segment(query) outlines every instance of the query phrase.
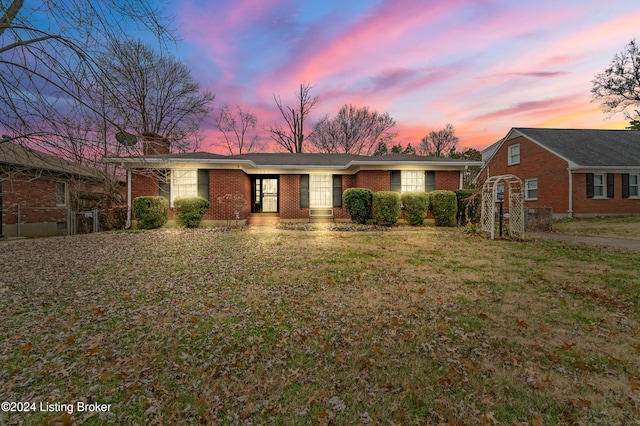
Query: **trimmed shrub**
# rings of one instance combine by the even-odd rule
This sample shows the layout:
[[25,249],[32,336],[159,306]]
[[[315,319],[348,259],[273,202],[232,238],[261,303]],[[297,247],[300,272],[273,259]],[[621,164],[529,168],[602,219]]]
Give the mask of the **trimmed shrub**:
[[163,226],[168,220],[169,203],[166,198],[159,196],[142,196],[134,199],[133,204],[134,214],[138,222],[138,227],[144,229],[154,229]]
[[391,226],[395,224],[399,218],[401,212],[400,201],[400,197],[398,193],[390,191],[380,191],[373,194],[374,223],[381,226]]
[[416,192],[408,192],[401,195],[401,201],[405,208],[405,218],[408,223],[413,226],[422,225],[426,216],[429,205],[429,196],[424,192],[418,191]]
[[456,194],[452,191],[442,190],[437,190],[429,193],[430,197],[430,208],[434,216],[436,226],[456,226],[456,219],[458,207]]
[[183,197],[174,199],[175,215],[176,221],[179,226],[189,228],[194,228],[198,227],[203,217],[210,205],[209,201],[202,197],[198,196],[194,197]]
[[373,195],[373,191],[365,188],[348,188],[343,193],[344,206],[352,221],[359,224],[366,224],[371,214],[371,210]]
[[472,189],[462,189],[454,191],[457,198],[458,208],[457,219],[458,225],[464,226],[470,223],[474,224],[479,222],[480,206],[480,194]]

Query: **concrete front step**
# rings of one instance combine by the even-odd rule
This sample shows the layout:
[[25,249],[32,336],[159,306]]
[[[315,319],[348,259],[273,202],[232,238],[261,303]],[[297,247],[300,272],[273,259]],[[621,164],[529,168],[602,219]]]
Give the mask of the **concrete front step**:
[[252,225],[258,225],[256,226],[265,225],[277,225],[280,221],[280,217],[276,214],[253,214],[247,218],[246,224],[251,226]]

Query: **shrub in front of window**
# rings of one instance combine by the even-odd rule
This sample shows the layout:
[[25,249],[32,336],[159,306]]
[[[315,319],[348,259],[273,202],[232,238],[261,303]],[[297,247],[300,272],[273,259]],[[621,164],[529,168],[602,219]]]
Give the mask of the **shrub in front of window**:
[[168,220],[169,203],[166,198],[159,196],[142,196],[134,199],[133,204],[134,213],[135,217],[138,222],[138,227],[144,229],[154,229],[163,226]]
[[400,196],[397,192],[387,191],[381,191],[373,193],[374,223],[381,226],[393,226],[399,219],[401,210],[400,201]]
[[175,214],[177,224],[182,227],[190,228],[194,228],[198,227],[203,217],[210,205],[209,201],[202,197],[197,196],[195,197],[182,197],[174,199]]
[[420,191],[408,192],[402,194],[401,197],[402,205],[404,205],[405,211],[405,218],[408,223],[413,226],[422,225],[426,216],[429,205],[429,198],[426,192]]
[[366,224],[366,223],[370,216],[373,196],[373,191],[365,188],[347,188],[343,194],[344,206],[352,221],[359,224]]
[[429,193],[430,197],[430,208],[434,217],[436,226],[456,226],[456,219],[458,208],[456,195],[453,191],[441,190],[437,190]]
[[479,222],[480,206],[480,193],[472,189],[462,189],[454,191],[457,198],[458,208],[457,219],[458,225],[464,226],[468,224],[475,224]]

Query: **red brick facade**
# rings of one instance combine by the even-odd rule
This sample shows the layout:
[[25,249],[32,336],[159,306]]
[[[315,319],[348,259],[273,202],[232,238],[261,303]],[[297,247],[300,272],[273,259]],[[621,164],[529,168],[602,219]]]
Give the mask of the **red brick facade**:
[[[251,176],[241,170],[233,169],[212,169],[209,173],[209,199],[211,206],[205,215],[203,219],[208,220],[235,219],[236,201],[224,201],[225,194],[231,197],[240,197],[244,200],[243,207],[240,212],[240,219],[246,219],[251,213],[251,187],[252,183]],[[309,218],[309,208],[300,208],[300,174],[280,174],[278,178],[279,186],[279,202],[278,206],[279,218],[287,220],[303,220]],[[346,174],[342,176],[342,190],[355,187],[361,187],[368,188],[375,192],[386,190],[390,190],[390,172],[379,170],[361,170],[352,175]],[[132,173],[132,198],[145,195],[159,195],[159,190],[157,172],[146,170],[140,173],[136,172]],[[436,189],[457,190],[460,184],[460,171],[436,171]],[[334,218],[341,219],[350,219],[344,207],[333,207]],[[169,217],[173,220],[173,211]]]
[[[522,136],[504,142],[485,167],[480,177],[481,181],[486,181],[487,175],[494,176],[510,174],[520,177],[524,186],[526,179],[538,179],[537,200],[525,200],[525,208],[551,207],[555,217],[572,215],[577,217],[582,216],[627,214],[640,214],[640,199],[635,198],[622,198],[622,178],[620,173],[614,173],[615,190],[613,198],[588,198],[586,187],[586,171],[572,172],[572,204],[570,212],[569,195],[569,163],[548,150]],[[509,147],[516,144],[520,145],[520,163],[508,166]]]

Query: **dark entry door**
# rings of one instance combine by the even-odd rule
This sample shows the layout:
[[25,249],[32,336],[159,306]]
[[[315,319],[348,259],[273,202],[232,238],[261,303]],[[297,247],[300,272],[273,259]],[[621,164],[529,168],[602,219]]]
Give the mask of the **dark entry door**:
[[261,212],[265,213],[270,212],[278,212],[278,178],[255,178],[253,189],[253,212]]

